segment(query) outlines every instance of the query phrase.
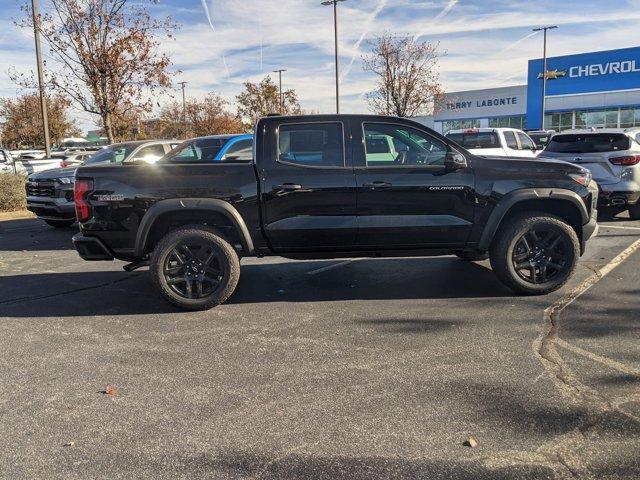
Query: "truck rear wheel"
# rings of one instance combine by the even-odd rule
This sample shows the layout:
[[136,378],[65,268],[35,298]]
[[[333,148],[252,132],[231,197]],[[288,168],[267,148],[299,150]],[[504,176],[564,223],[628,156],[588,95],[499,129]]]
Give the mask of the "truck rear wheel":
[[571,226],[560,219],[544,213],[534,213],[515,217],[501,228],[491,249],[491,264],[494,272],[503,283],[516,292],[529,295],[543,295],[558,290],[567,282],[575,270],[579,256],[580,248],[577,235]]
[[207,229],[195,227],[177,229],[163,237],[155,248],[151,258],[150,273],[155,286],[166,300],[181,308],[191,310],[204,310],[212,308],[226,301],[234,291],[239,280],[240,270],[239,258],[233,247],[219,235]]

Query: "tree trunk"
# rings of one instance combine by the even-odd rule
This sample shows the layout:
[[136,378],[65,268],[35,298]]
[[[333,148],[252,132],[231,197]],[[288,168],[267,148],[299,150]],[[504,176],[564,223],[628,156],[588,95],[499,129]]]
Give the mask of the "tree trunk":
[[111,114],[107,112],[103,114],[103,120],[105,133],[108,139],[109,144],[111,144],[115,143],[115,140],[113,134],[113,130]]

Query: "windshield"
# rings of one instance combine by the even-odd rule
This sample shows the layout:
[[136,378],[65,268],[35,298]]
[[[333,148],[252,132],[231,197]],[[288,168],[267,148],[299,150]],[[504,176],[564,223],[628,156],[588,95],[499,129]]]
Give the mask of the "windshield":
[[597,153],[621,151],[628,150],[631,145],[631,141],[629,137],[623,134],[609,134],[602,133],[598,134],[566,134],[553,136],[545,150],[546,152],[561,153]]
[[86,160],[83,164],[88,165],[102,163],[121,163],[136,149],[137,145],[135,144],[123,144],[121,145],[113,145],[103,149]]
[[164,157],[161,161],[163,163],[189,163],[210,162],[214,160],[223,146],[228,140],[223,138],[199,138],[201,139],[190,140],[178,146]]
[[500,148],[499,138],[495,132],[464,132],[462,133],[452,133],[447,135],[447,138],[468,149],[481,149]]

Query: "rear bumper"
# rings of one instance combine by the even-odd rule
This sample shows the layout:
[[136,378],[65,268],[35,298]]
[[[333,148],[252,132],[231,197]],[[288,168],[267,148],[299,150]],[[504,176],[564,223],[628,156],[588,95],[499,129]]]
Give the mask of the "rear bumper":
[[99,239],[95,237],[88,237],[80,233],[73,236],[73,243],[81,258],[88,261],[110,261],[114,260],[114,256],[105,244]]
[[609,186],[605,185],[600,189],[598,205],[604,207],[616,207],[614,206],[624,207],[628,205],[637,205],[640,199],[640,191],[619,191],[605,190]]

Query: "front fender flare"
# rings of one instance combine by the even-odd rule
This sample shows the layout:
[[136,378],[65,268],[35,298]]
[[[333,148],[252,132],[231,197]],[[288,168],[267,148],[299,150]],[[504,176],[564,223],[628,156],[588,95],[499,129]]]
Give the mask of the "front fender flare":
[[241,215],[232,205],[225,201],[217,199],[202,198],[182,198],[180,199],[170,199],[158,201],[146,212],[141,221],[137,233],[134,253],[136,258],[144,258],[149,235],[154,224],[161,215],[171,212],[177,212],[191,210],[206,211],[219,213],[225,216],[232,224],[238,233],[246,256],[254,254],[254,245],[248,229]]
[[518,203],[527,200],[560,200],[569,202],[577,208],[580,214],[582,225],[588,224],[590,217],[587,208],[579,195],[571,190],[558,188],[528,188],[513,191],[503,197],[494,208],[484,228],[478,247],[479,250],[488,250],[502,221],[510,209]]

